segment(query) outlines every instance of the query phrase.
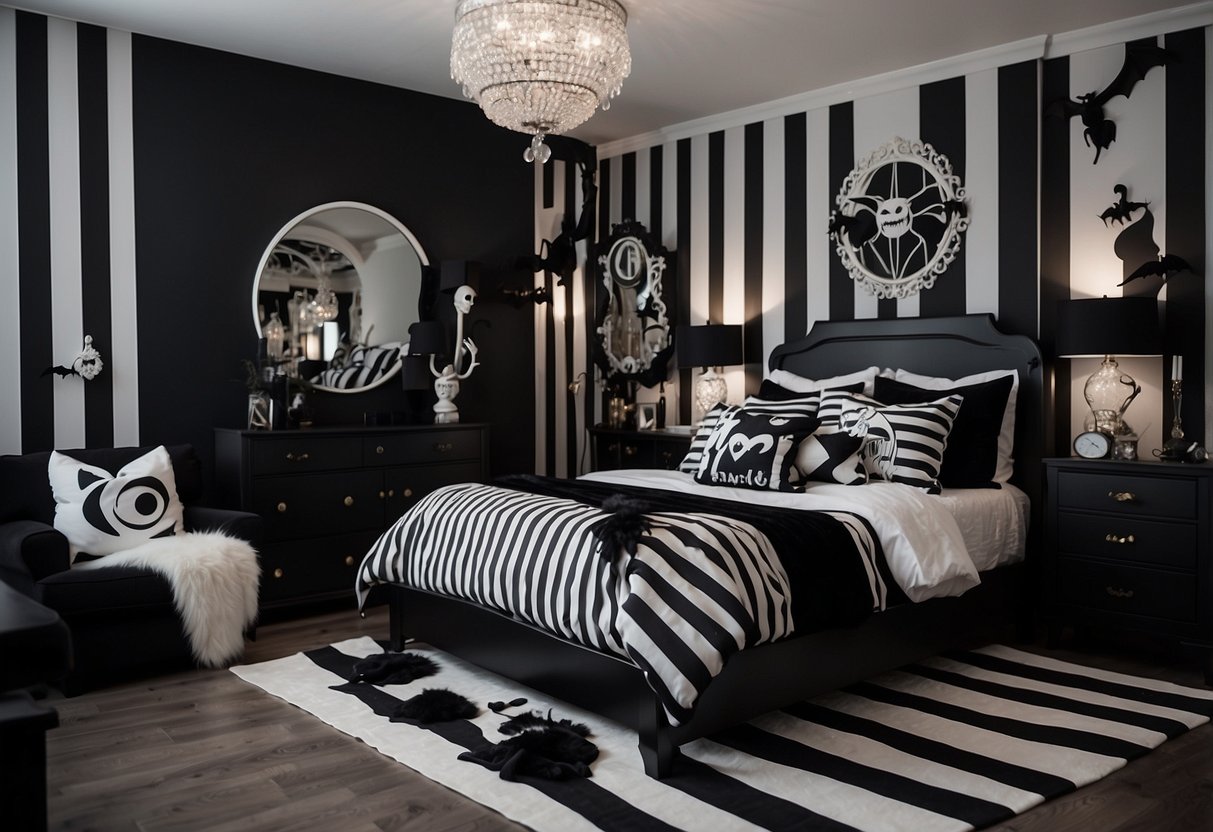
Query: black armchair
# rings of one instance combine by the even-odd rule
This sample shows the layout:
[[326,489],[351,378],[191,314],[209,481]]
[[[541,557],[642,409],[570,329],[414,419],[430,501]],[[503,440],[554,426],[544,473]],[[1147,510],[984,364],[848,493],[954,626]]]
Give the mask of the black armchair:
[[[50,452],[0,456],[0,580],[58,613],[71,631],[73,668],[57,685],[69,696],[125,679],[186,668],[195,664],[168,581],[156,572],[127,565],[88,570],[71,570],[68,540],[53,527],[55,505],[47,474]],[[169,446],[178,495],[184,505],[185,531],[220,530],[258,546],[263,520],[256,514],[197,506],[202,493],[201,464],[191,445]],[[70,457],[113,472],[150,450],[149,446],[65,451]]]

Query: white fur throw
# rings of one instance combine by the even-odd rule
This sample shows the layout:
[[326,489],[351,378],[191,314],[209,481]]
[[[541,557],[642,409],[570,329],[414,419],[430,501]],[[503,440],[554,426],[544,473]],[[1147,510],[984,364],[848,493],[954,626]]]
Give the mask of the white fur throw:
[[163,575],[171,584],[176,608],[180,614],[196,660],[203,666],[220,667],[241,655],[244,649],[244,630],[256,619],[260,570],[255,551],[247,542],[220,532],[198,532],[152,540],[137,547],[83,563],[77,561],[72,568],[90,570],[123,565],[148,569]]

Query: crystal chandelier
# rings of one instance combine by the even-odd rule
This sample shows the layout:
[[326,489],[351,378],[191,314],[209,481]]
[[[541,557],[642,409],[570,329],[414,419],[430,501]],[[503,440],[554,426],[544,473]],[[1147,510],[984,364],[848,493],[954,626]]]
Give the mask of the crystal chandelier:
[[618,0],[460,0],[456,7],[451,52],[451,77],[462,85],[464,95],[476,101],[491,121],[501,126],[535,136],[523,159],[545,163],[552,153],[544,141],[545,135],[565,133],[589,119],[598,105],[607,110],[631,70],[631,60],[626,31],[627,13]]

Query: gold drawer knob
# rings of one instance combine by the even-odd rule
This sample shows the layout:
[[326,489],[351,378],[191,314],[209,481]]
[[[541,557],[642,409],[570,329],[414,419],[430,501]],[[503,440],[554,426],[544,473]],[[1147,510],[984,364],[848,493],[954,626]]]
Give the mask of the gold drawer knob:
[[623,445],[623,451],[624,455],[628,457],[634,456],[638,451],[638,447],[631,445]]
[[443,453],[451,451],[453,448],[453,443],[446,442],[448,443],[435,443],[433,447],[436,452]]
[[1119,536],[1113,533],[1109,533],[1104,538],[1105,542],[1119,544],[1131,544],[1135,543],[1135,537],[1132,533],[1124,536]]
[[415,492],[410,488],[405,488],[402,493],[405,498],[411,498]]
[[378,492],[378,496],[381,500],[385,497],[385,493],[382,489]]
[[394,489],[389,489],[387,493],[388,498],[394,497],[395,493]]
[[302,462],[307,461],[310,457],[310,453],[304,452],[296,455],[293,451],[286,454],[286,460],[292,462]]
[[378,445],[376,448],[376,454],[382,455],[385,451],[384,447],[382,445]]
[[284,577],[284,570],[281,568],[275,568],[272,573],[274,578],[278,579]]
[[287,510],[287,503],[284,501],[282,501],[277,504],[276,508],[279,513],[285,513]]
[[1118,502],[1135,502],[1136,496],[1133,492],[1125,491],[1111,491],[1107,493],[1109,497]]
[[352,555],[347,555],[344,559],[345,566],[350,567],[354,566],[355,560]]
[[351,496],[346,496],[343,500],[343,504],[347,507],[353,506],[354,502],[354,498]]
[[1111,586],[1107,586],[1105,589],[1106,593],[1113,598],[1124,599],[1132,598],[1134,595],[1134,591],[1130,589],[1115,588]]

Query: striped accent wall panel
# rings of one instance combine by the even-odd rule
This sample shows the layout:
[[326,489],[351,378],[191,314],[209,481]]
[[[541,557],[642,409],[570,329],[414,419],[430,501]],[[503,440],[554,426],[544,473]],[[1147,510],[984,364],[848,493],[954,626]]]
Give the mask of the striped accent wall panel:
[[[1036,160],[1038,62],[1032,61],[704,134],[599,160],[599,238],[605,238],[613,224],[632,218],[644,224],[676,255],[676,323],[745,323],[745,365],[725,369],[732,402],[757,391],[772,347],[805,333],[815,320],[993,312],[1014,330],[1036,336],[1037,306],[1034,253],[1037,245]],[[949,157],[968,190],[972,222],[960,257],[927,293],[902,300],[878,301],[854,285],[834,253],[826,228],[837,190],[858,159],[897,135],[924,138]],[[665,392],[670,423],[690,424],[696,417],[687,390],[694,380],[691,371],[672,368]],[[537,424],[537,441],[549,436],[560,448],[570,444],[558,413]],[[558,392],[587,367],[573,363],[551,381]],[[576,470],[570,458],[540,471],[560,474]],[[640,390],[641,402],[656,401],[658,390]],[[592,306],[577,308],[578,319],[593,319]],[[587,286],[595,283],[594,268],[586,269]],[[537,403],[547,395],[537,388]]]
[[[1116,125],[1116,139],[1094,163],[1094,149],[1084,141],[1081,119],[1044,118],[1041,136],[1041,338],[1046,356],[1052,352],[1056,303],[1063,299],[1158,293],[1164,307],[1165,353],[1184,356],[1182,417],[1185,434],[1209,445],[1205,411],[1207,364],[1208,245],[1207,138],[1211,107],[1207,86],[1207,50],[1209,26],[1132,41],[1168,48],[1176,60],[1167,66],[1151,69],[1129,97],[1115,97],[1104,110]],[[1171,425],[1170,360],[1119,357],[1121,365],[1144,389],[1126,413],[1126,421],[1139,432],[1142,455],[1160,447]],[[1124,64],[1125,43],[1117,43],[1043,61],[1042,104],[1104,88]],[[1058,453],[1066,453],[1089,411],[1081,389],[1100,362],[1096,359],[1057,359],[1054,443]],[[1163,286],[1141,279],[1119,286],[1140,264],[1161,254],[1177,255],[1192,265],[1192,272],[1176,275]],[[1115,188],[1124,185],[1129,201],[1147,203],[1147,209],[1133,211],[1126,222],[1104,222],[1100,215],[1120,198]]]
[[[0,8],[0,166],[6,187],[0,187],[0,240],[7,257],[15,254],[4,279],[7,303],[0,304],[10,318],[0,329],[0,375],[8,392],[0,425],[0,451],[9,452],[49,448],[137,444],[139,435],[137,341],[131,325],[134,308],[133,222],[128,214],[111,220],[113,205],[124,205],[133,189],[130,36],[89,25]],[[49,366],[69,366],[89,334],[106,367],[90,382],[42,374]]]

